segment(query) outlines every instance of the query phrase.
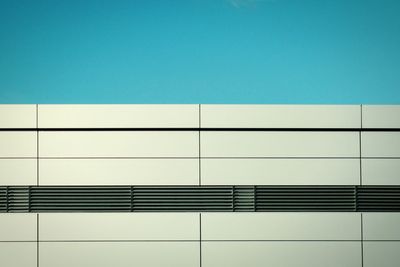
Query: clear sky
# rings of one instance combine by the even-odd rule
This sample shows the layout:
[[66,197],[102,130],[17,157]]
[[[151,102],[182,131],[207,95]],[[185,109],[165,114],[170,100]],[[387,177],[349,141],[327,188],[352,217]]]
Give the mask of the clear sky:
[[158,0],[0,0],[0,103],[395,103],[400,104],[400,0]]

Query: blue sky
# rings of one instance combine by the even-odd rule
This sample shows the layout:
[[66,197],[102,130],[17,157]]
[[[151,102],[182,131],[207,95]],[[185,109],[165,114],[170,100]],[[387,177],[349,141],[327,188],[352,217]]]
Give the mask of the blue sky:
[[396,0],[161,0],[63,0],[0,0],[0,103],[333,103],[400,103],[400,1]]

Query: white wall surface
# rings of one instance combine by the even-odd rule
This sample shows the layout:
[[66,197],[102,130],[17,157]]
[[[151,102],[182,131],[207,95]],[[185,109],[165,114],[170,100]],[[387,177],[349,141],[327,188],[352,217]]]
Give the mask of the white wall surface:
[[[344,105],[76,105],[0,105],[0,186],[25,185],[291,185],[400,185],[400,134],[396,131],[400,126],[400,106]],[[400,265],[400,213],[370,212],[252,212],[209,213],[179,213],[0,213],[0,266],[11,267],[163,266],[180,267],[262,266],[287,267],[394,267]],[[273,131],[230,131],[226,128],[283,128]],[[223,128],[223,131],[199,131],[199,128]],[[86,131],[69,131],[71,128],[87,128]],[[309,129],[306,131],[285,131],[288,129]],[[173,131],[157,131],[157,128],[168,128]],[[138,128],[151,128],[147,131],[136,131]],[[175,128],[192,128],[186,132]],[[37,126],[49,131],[36,131]],[[117,131],[128,127],[131,131]]]

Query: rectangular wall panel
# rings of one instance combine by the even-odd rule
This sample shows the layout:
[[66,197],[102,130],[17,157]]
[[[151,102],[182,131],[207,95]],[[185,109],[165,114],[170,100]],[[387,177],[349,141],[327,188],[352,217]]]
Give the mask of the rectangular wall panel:
[[362,181],[364,185],[400,185],[400,159],[362,159]]
[[0,213],[0,241],[37,241],[37,214],[15,213]]
[[0,186],[5,185],[37,185],[37,159],[0,159]]
[[371,242],[365,241],[364,244],[364,267],[392,267],[399,266],[400,260],[400,242]]
[[90,266],[105,267],[130,267],[134,266],[159,267],[163,266],[180,267],[199,267],[199,242],[55,242],[40,243],[39,253],[40,267],[86,267]]
[[188,159],[40,159],[40,185],[197,185],[199,181],[199,159],[186,158]]
[[207,127],[230,128],[355,128],[360,127],[361,123],[360,109],[360,105],[267,105],[201,105],[201,126],[207,128]]
[[201,164],[202,184],[205,185],[298,185],[357,185],[360,183],[360,174],[359,159],[202,159]]
[[26,131],[21,132],[13,131],[6,131],[4,132],[0,132],[0,157],[37,157],[36,145],[37,143],[37,136],[35,131]]
[[199,127],[199,105],[143,105],[137,104],[135,105],[39,105],[39,127],[48,128],[184,128]]
[[187,132],[171,131],[165,132],[143,131],[116,132],[112,131],[101,132],[79,131],[77,132],[44,132],[40,133],[40,145],[39,152],[41,157],[198,157],[198,132]]
[[134,240],[199,240],[199,215],[195,213],[115,213],[111,214],[103,213],[44,213],[40,215],[39,228],[40,240],[47,240],[54,241],[59,240],[66,241],[109,240],[107,241]]
[[202,240],[360,240],[361,236],[361,219],[360,214],[356,213],[301,213],[285,212],[253,213],[202,213]]
[[36,105],[14,104],[0,104],[0,129],[3,128],[36,128]]
[[0,242],[0,265],[6,267],[37,267],[37,246],[36,242]]
[[400,240],[400,213],[363,213],[363,236],[364,240]]
[[362,132],[362,147],[361,149],[362,153],[362,157],[400,157],[400,132]]
[[202,242],[202,267],[219,267],[223,266],[238,267],[263,267],[267,266],[280,267],[319,267],[323,266],[336,267],[361,267],[361,247],[360,242],[267,242]]
[[359,157],[359,140],[358,133],[352,132],[245,132],[228,132],[223,131],[219,132],[201,132],[201,156],[204,157]]
[[363,128],[400,128],[400,105],[362,105],[362,122]]

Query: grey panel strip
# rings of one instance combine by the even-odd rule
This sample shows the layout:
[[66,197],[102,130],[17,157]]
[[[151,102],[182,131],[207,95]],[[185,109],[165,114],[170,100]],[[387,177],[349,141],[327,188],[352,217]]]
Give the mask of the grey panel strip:
[[367,132],[373,131],[371,132],[396,132],[400,131],[400,128],[1,128],[0,131],[44,131],[55,131],[53,132],[67,131],[128,131],[189,131],[248,131],[252,132],[257,131],[278,131],[289,132],[287,131],[299,132],[310,131],[315,132],[352,132],[356,131]]

